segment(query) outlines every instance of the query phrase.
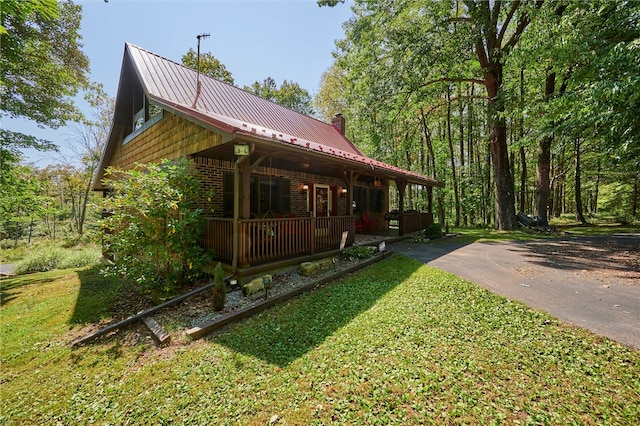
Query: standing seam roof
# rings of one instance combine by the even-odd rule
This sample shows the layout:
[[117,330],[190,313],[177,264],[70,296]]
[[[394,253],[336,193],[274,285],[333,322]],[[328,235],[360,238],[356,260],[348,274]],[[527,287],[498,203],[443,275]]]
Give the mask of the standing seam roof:
[[[362,155],[360,151],[331,125],[302,114],[223,82],[200,74],[201,90],[195,109],[201,113],[214,114],[224,122],[227,118],[262,127],[290,135],[296,138],[314,141],[335,149]],[[126,47],[132,58],[143,85],[150,97],[191,108],[196,96],[197,72],[132,44],[127,44]]]

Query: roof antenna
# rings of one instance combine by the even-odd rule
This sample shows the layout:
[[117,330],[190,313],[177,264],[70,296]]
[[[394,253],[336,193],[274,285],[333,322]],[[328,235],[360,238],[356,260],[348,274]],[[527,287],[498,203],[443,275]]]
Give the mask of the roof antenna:
[[196,91],[197,89],[196,95],[192,108],[196,108],[196,105],[200,95],[200,91],[201,87],[200,82],[200,41],[202,38],[206,38],[210,37],[210,33],[203,33],[196,36],[197,40],[198,40],[197,45],[197,84]]

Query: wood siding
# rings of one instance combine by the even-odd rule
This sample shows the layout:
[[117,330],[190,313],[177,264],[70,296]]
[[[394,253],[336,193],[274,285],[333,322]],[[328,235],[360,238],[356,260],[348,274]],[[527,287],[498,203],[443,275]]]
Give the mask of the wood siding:
[[128,169],[133,167],[135,163],[156,163],[165,158],[171,160],[195,154],[222,143],[222,136],[214,132],[175,115],[165,110],[163,118],[124,145],[120,142],[114,153],[111,165],[123,169]]

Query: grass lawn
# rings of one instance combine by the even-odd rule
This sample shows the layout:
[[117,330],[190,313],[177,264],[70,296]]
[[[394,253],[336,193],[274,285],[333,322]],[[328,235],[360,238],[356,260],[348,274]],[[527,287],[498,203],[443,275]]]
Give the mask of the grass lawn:
[[118,286],[99,278],[93,270],[57,271],[2,280],[3,304],[0,311],[1,362],[0,381],[0,424],[143,424],[188,423],[197,424],[448,424],[492,423],[609,424],[640,424],[640,353],[488,292],[454,276],[401,256],[394,256],[360,272],[274,308],[209,338],[160,348],[134,336],[142,331],[136,326],[83,347],[72,349],[67,344],[93,323],[108,320],[108,306],[117,299]]
[[[625,225],[601,223],[585,225],[568,221],[560,222],[556,222],[552,221],[551,224],[559,233],[536,233],[526,228],[510,231],[499,231],[492,228],[476,227],[469,227],[451,228],[450,233],[456,234],[455,241],[462,243],[472,243],[478,241],[507,241],[518,240],[522,241],[542,239],[557,238],[585,237],[617,233],[640,233],[640,226],[636,225]],[[446,242],[450,242],[450,239],[443,239],[431,243]]]

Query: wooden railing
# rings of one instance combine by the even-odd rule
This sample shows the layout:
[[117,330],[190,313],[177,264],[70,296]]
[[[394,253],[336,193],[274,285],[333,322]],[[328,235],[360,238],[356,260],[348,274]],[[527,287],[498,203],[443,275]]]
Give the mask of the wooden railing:
[[[243,267],[288,258],[313,254],[339,248],[343,231],[349,231],[346,245],[352,245],[354,241],[355,227],[355,216],[341,216],[337,217],[309,218],[276,218],[240,220],[239,225],[239,255],[238,264]],[[206,223],[203,244],[206,249],[213,248],[217,258],[225,262],[231,263],[233,254],[233,219],[208,218]]]
[[407,233],[419,231],[426,228],[433,223],[433,213],[403,213],[399,219],[400,234],[403,235]]

